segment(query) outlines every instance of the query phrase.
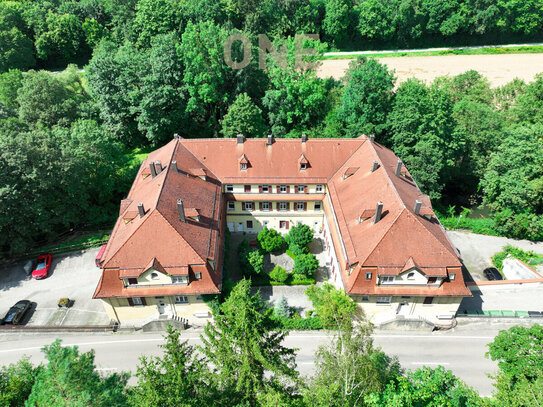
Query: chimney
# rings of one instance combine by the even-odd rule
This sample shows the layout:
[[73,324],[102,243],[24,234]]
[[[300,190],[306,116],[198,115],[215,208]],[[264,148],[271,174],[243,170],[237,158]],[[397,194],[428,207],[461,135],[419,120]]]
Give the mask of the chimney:
[[157,174],[154,163],[152,162],[149,164],[152,177],[153,179]]
[[177,172],[178,172],[177,162],[176,161],[172,161],[171,164],[172,168]]
[[138,203],[137,207],[138,207],[139,216],[142,217],[145,215],[145,211],[143,205],[143,203]]
[[156,161],[155,162],[155,170],[157,175],[161,173],[162,171],[162,167],[161,162],[162,161],[158,160]]
[[400,159],[398,159],[396,168],[395,173],[395,175],[399,177],[401,174],[402,163]]
[[377,204],[375,216],[374,220],[374,224],[380,221],[382,214],[383,203],[382,202],[378,202]]
[[375,140],[375,136],[376,135],[372,134],[369,136],[370,142],[372,142],[372,144]]
[[420,200],[416,200],[415,203],[414,208],[414,212],[417,216],[418,215],[420,214],[420,210],[422,205],[422,202]]
[[374,160],[372,166],[371,172],[373,173],[375,171],[379,168],[379,164],[377,160]]
[[238,146],[239,144],[243,144],[245,140],[245,138],[242,134],[238,134],[236,137]]
[[184,210],[183,201],[182,199],[178,199],[177,201],[177,205],[179,216],[180,221],[182,222],[186,222],[185,214]]
[[267,146],[271,146],[273,144],[274,140],[273,134],[272,136],[271,134],[267,136]]
[[173,139],[174,138],[176,140],[180,139],[179,134],[178,133],[174,133]]
[[306,134],[302,134],[301,137],[301,141],[302,143],[306,143],[307,139],[307,135]]

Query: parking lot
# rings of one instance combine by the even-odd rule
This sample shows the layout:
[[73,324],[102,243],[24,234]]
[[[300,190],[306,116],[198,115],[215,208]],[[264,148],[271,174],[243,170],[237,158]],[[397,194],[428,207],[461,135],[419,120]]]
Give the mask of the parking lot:
[[[34,302],[33,307],[24,319],[25,325],[104,325],[110,322],[104,310],[100,300],[91,299],[101,274],[101,270],[95,266],[94,260],[100,248],[96,248],[88,250],[53,256],[52,265],[48,277],[42,280],[35,280],[25,274],[23,268],[24,262],[0,270],[0,318],[4,317],[9,308],[18,301],[25,299]],[[57,304],[60,298],[66,297],[74,301],[71,308],[59,308]]]

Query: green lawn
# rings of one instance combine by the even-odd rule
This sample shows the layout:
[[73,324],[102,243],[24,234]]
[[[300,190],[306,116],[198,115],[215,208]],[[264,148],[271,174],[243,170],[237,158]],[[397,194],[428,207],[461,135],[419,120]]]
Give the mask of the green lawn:
[[[476,49],[465,49],[434,51],[406,52],[374,53],[361,55],[367,57],[376,57],[380,58],[395,57],[409,57],[432,56],[457,55],[490,55],[513,54],[536,53],[543,53],[543,46],[537,45],[531,46],[508,47],[506,48],[500,47],[492,47]],[[346,54],[348,55],[334,56],[324,56],[320,59],[351,59],[356,58],[359,54]]]

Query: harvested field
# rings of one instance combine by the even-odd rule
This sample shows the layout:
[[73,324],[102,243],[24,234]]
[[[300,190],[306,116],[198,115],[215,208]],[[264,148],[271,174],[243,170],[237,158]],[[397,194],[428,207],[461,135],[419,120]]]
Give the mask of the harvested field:
[[[448,75],[454,76],[469,70],[475,70],[486,76],[494,87],[503,85],[517,77],[527,82],[532,81],[537,73],[543,72],[543,54],[508,54],[504,55],[458,55],[405,57],[392,57],[382,58],[380,61],[388,65],[390,69],[394,69],[399,82],[404,81],[408,78],[415,77],[428,82],[439,76]],[[330,60],[324,60],[318,70],[318,77],[333,77],[337,79],[342,77],[351,60],[347,59]]]

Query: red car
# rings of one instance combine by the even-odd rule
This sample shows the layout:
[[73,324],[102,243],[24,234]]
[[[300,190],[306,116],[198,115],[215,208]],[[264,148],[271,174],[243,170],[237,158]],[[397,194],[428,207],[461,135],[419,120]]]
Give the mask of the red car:
[[52,257],[49,253],[38,257],[36,266],[32,272],[32,277],[35,279],[42,279],[47,277],[51,266],[52,261]]

